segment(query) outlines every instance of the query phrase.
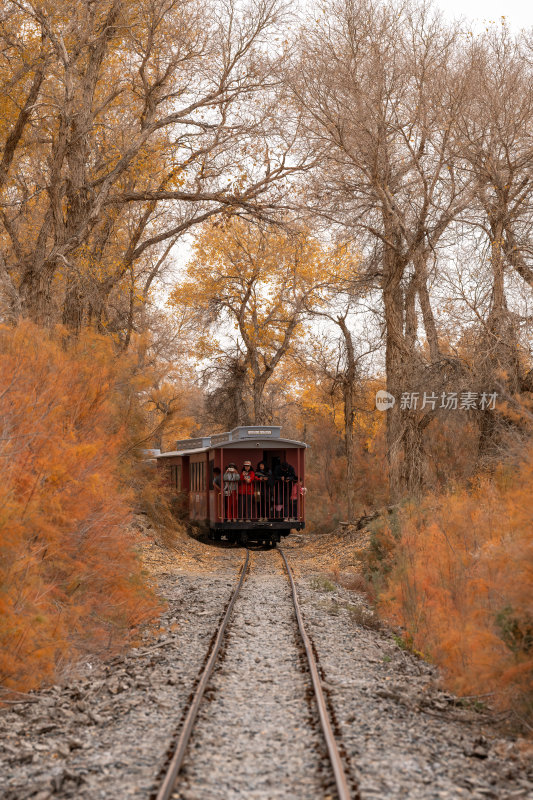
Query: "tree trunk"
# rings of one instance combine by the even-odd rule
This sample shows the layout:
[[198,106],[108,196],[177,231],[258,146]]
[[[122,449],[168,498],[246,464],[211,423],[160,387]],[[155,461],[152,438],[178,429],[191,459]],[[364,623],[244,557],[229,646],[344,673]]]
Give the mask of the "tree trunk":
[[405,412],[403,438],[402,436],[404,456],[402,467],[402,485],[409,495],[418,496],[423,490],[426,479],[426,459],[424,449],[423,432],[432,418],[427,414],[421,418],[411,412]]
[[431,305],[429,293],[427,285],[427,265],[428,253],[425,252],[418,255],[415,262],[417,288],[424,326],[429,349],[431,362],[435,363],[441,359],[438,335],[435,319]]
[[270,371],[265,371],[258,378],[254,379],[252,386],[253,408],[253,424],[258,425],[264,425],[269,423],[269,416],[266,410],[264,402],[264,393],[267,382],[271,375]]
[[423,297],[426,285],[425,264],[419,263],[404,295],[402,281],[405,267],[398,255],[399,248],[386,248],[384,258],[384,277],[382,287],[386,328],[386,361],[387,391],[395,397],[394,406],[387,410],[386,428],[390,494],[392,502],[396,502],[406,493],[418,495],[422,489],[425,478],[425,460],[422,433],[431,417],[424,417],[421,421],[415,410],[400,408],[402,394],[414,390],[424,372],[421,366],[421,360],[415,349],[417,337],[417,324],[415,303],[416,293],[422,294],[421,303],[426,303],[425,323],[431,339],[430,348],[433,354],[438,355],[438,345],[428,297]]
[[355,350],[352,335],[345,321],[345,317],[340,316],[335,320],[343,333],[346,359],[346,367],[343,377],[342,383],[344,414],[346,469],[347,518],[350,522],[353,518],[355,509],[355,465],[354,442],[354,425],[355,419],[354,394],[356,375],[356,365]]
[[247,406],[245,397],[247,378],[247,369],[246,364],[236,363],[234,367],[233,376],[234,383],[232,388],[233,390],[233,408],[235,416],[235,425],[230,427],[236,427],[248,424],[250,423],[249,412]]
[[355,469],[354,446],[354,437],[353,422],[354,418],[353,399],[353,383],[344,382],[344,409],[345,431],[346,476],[347,514],[348,521],[352,520],[354,516],[355,507]]
[[[505,265],[504,242],[504,214],[497,215],[488,211],[489,217],[492,216],[491,229],[492,242],[491,247],[492,292],[491,305],[486,334],[481,342],[480,349],[482,359],[480,375],[484,391],[497,392],[499,384],[503,384],[508,392],[512,394],[520,390],[520,366],[518,358],[519,346],[516,328],[509,313],[506,299],[504,277]],[[478,446],[478,460],[481,466],[486,462],[501,457],[502,436],[511,423],[502,419],[497,411],[486,409],[481,412],[480,435]]]
[[402,385],[404,377],[403,356],[403,294],[401,286],[403,267],[398,263],[393,249],[385,246],[382,290],[386,326],[385,339],[386,350],[385,355],[387,391],[395,397],[394,406],[386,411],[386,435],[390,493],[394,501],[402,495],[401,453],[403,425],[400,403],[401,392],[407,388]]
[[64,300],[62,322],[73,335],[78,335],[81,330],[84,312],[82,296],[78,286],[75,282],[69,280]]
[[52,284],[57,265],[50,262],[46,262],[39,267],[31,266],[25,269],[20,288],[20,292],[22,313],[38,324],[48,326],[52,324],[53,313],[52,308]]

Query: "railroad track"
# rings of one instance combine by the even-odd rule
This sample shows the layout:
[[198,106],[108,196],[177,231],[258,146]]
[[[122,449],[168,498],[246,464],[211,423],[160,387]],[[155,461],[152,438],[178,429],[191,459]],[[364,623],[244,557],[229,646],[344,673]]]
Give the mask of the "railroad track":
[[[157,792],[153,794],[154,800],[169,800],[177,790],[179,782],[179,774],[183,764],[188,745],[201,704],[222,647],[226,631],[232,615],[234,607],[246,577],[250,560],[250,551],[246,549],[245,559],[240,571],[240,575],[224,615],[213,639],[211,648],[181,726],[171,755],[162,775]],[[305,629],[291,568],[283,550],[279,549],[278,552],[283,562],[290,585],[295,614],[301,640],[307,661],[323,737],[331,766],[339,800],[357,800],[359,792],[351,793],[322,687],[317,663],[313,650],[312,643]]]

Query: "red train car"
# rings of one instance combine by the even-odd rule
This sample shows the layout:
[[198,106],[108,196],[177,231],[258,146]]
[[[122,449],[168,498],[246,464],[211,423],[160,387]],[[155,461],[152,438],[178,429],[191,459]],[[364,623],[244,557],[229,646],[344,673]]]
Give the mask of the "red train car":
[[[168,482],[182,499],[184,513],[192,521],[209,528],[212,538],[219,539],[225,536],[228,540],[245,542],[251,540],[275,544],[292,529],[299,530],[305,528],[305,452],[307,445],[303,442],[282,438],[280,426],[253,426],[238,427],[229,432],[193,439],[177,441],[175,451],[161,453],[155,456],[159,468],[166,470]],[[247,461],[251,462],[253,479],[245,479],[242,468]],[[255,476],[256,468],[263,461],[266,471],[260,476]],[[233,463],[237,466],[238,477],[227,468]]]

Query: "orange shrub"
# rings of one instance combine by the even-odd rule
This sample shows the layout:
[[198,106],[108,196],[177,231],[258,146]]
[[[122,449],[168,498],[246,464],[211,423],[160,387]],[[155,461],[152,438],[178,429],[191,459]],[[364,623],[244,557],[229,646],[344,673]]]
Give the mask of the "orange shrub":
[[85,651],[110,651],[135,634],[135,629],[154,615],[157,606],[151,591],[144,585],[131,534],[126,532],[132,498],[119,476],[120,455],[127,437],[125,409],[128,364],[114,356],[110,343],[97,336],[86,336],[73,345],[28,323],[13,329],[0,329],[0,685],[25,690],[52,676],[58,664]]
[[442,667],[450,685],[461,694],[492,694],[499,707],[513,708],[524,717],[533,717],[533,503],[533,448],[520,467],[513,471],[504,466],[492,479],[482,477],[471,491],[465,489],[426,499],[420,507],[410,506],[400,515],[400,536],[392,556],[392,567],[387,579],[387,588],[381,599],[381,607],[390,618],[402,626],[412,644]]

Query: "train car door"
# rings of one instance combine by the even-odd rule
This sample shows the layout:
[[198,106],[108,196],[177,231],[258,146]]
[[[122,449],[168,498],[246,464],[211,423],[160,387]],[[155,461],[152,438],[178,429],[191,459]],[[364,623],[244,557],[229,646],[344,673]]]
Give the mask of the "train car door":
[[263,459],[268,468],[274,473],[275,468],[280,464],[286,460],[286,450],[268,449],[263,450]]

